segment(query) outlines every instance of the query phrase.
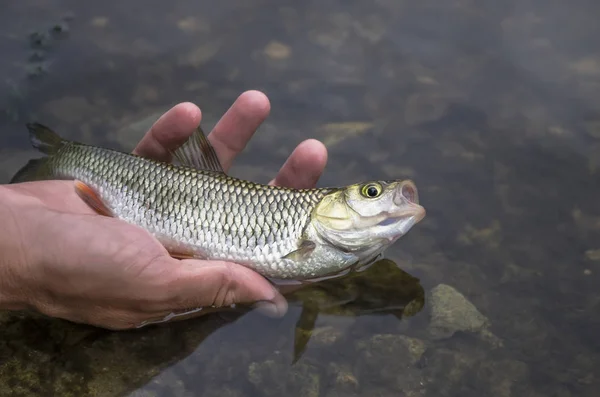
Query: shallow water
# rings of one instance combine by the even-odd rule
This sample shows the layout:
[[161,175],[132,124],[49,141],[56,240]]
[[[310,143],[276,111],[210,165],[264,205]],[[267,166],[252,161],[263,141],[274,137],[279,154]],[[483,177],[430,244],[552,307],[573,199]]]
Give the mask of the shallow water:
[[[237,318],[214,316],[131,332],[111,333],[24,314],[0,313],[0,396],[214,396],[353,396],[595,396],[600,385],[600,305],[600,215],[598,174],[600,170],[600,64],[597,17],[600,5],[591,1],[392,1],[230,1],[226,3],[179,1],[90,2],[23,0],[4,7],[0,17],[0,129],[0,176],[4,183],[32,154],[23,124],[31,118],[46,123],[67,137],[129,150],[161,112],[177,102],[192,101],[202,108],[207,131],[243,90],[260,89],[272,100],[272,114],[232,169],[234,175],[266,183],[297,144],[307,138],[319,138],[328,145],[330,161],[320,185],[338,185],[364,179],[410,177],[416,181],[428,217],[386,253],[388,259],[356,277],[292,295],[289,314],[277,321],[252,312]],[[47,38],[29,34],[57,26],[62,32]],[[440,326],[465,332],[440,332]]]

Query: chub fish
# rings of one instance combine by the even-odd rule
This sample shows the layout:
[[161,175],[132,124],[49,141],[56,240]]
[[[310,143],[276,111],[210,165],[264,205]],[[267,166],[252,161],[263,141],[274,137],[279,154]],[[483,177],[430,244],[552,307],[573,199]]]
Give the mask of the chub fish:
[[272,280],[310,281],[340,275],[369,265],[381,256],[385,249],[406,233],[425,216],[425,210],[419,203],[417,188],[411,180],[387,180],[362,182],[343,187],[297,189],[259,184],[229,176],[223,171],[216,153],[200,127],[173,155],[179,164],[166,163],[127,153],[66,140],[40,123],[27,124],[32,145],[47,156],[29,161],[12,179],[11,183],[40,180],[63,179],[74,180],[74,186],[80,197],[100,214],[114,217],[147,230],[162,244],[173,257],[231,261],[248,267]]

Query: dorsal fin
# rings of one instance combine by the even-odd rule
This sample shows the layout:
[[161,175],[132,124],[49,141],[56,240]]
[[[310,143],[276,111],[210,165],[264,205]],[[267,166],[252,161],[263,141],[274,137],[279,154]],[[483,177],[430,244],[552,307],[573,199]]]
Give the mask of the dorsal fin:
[[199,170],[210,170],[224,173],[221,164],[213,147],[208,140],[200,126],[199,125],[190,138],[181,146],[176,150],[172,152],[173,156],[184,166],[192,167]]

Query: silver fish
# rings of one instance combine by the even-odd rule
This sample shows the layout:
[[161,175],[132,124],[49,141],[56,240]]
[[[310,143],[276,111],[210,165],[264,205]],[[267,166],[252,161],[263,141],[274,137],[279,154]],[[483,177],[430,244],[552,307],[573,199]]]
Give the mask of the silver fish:
[[224,173],[214,150],[199,126],[188,141],[173,153],[180,166],[113,150],[65,140],[42,124],[27,124],[33,146],[48,156],[32,160],[17,173],[11,182],[15,183],[35,180],[64,179],[74,180],[74,186],[80,197],[99,213],[142,227],[156,237],[174,257],[232,261],[248,267],[273,280],[315,280],[340,275],[350,270],[370,265],[393,243],[407,232],[425,216],[425,210],[419,203],[417,189],[411,180],[386,180],[362,182],[343,187],[296,189],[259,184],[235,178]]

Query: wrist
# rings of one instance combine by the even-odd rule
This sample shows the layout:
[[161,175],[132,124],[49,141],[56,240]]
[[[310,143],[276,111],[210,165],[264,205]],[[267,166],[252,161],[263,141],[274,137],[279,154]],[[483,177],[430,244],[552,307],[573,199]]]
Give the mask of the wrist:
[[21,194],[16,190],[5,185],[0,185],[0,218],[2,222],[0,229],[0,310],[21,310],[28,307],[26,290],[24,281],[29,261],[27,250],[26,238],[27,208],[31,202],[31,198]]

